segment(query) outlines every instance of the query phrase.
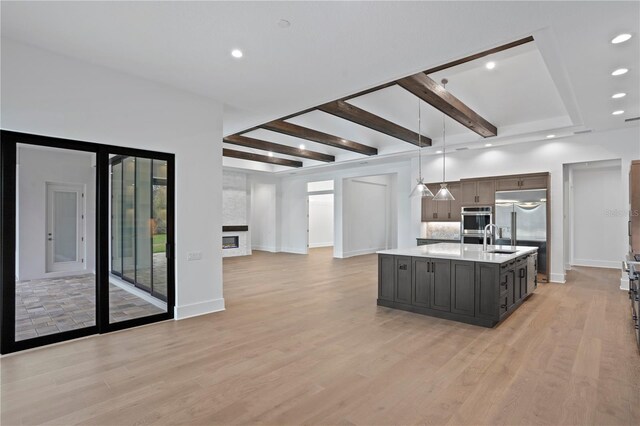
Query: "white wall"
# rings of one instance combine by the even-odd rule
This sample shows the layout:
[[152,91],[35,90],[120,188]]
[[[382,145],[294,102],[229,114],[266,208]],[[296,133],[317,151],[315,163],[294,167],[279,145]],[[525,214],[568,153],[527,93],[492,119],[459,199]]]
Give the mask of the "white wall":
[[17,268],[16,272],[18,280],[28,280],[72,274],[67,272],[61,273],[46,273],[47,193],[47,183],[81,184],[85,186],[85,210],[84,231],[86,251],[81,255],[85,260],[83,273],[95,273],[95,155],[67,150],[41,149],[26,145],[18,147],[18,162],[17,166],[18,182],[18,215],[20,219],[17,226]]
[[279,251],[277,215],[277,195],[278,179],[272,178],[271,180],[263,177],[257,178],[251,176],[251,215],[250,223],[251,241],[252,249],[273,252]]
[[309,195],[309,247],[312,248],[333,246],[334,240],[334,194],[318,194],[316,195]]
[[390,244],[397,244],[391,241],[392,229],[395,224],[393,220],[392,212],[395,208],[394,200],[395,188],[389,175],[343,179],[343,203],[342,207],[343,235],[343,250],[342,257],[347,257],[375,252],[382,249],[390,248]]
[[620,161],[612,162],[595,162],[573,165],[570,169],[570,210],[569,214],[571,230],[570,247],[570,265],[616,268],[620,267],[620,261],[619,235],[611,231],[625,226],[628,220],[625,214],[623,196],[620,190],[622,177],[622,170]]
[[[489,149],[454,152],[447,157],[447,180],[457,180],[464,178],[539,172],[551,172],[551,189],[548,195],[551,205],[551,266],[550,279],[555,282],[565,282],[564,259],[564,210],[563,206],[564,188],[563,168],[565,164],[580,162],[621,159],[623,179],[617,191],[622,195],[621,210],[628,210],[628,178],[627,178],[631,160],[640,158],[640,128],[636,126],[625,129],[576,135],[572,137],[503,146],[495,146]],[[627,231],[626,224],[607,223],[607,230],[616,240],[616,257],[621,260],[628,250]],[[423,157],[423,174],[428,182],[441,181],[442,161],[441,157]],[[419,200],[412,207],[412,223],[419,223]],[[417,176],[417,160],[412,160],[413,164],[412,171],[414,180]]]
[[[221,213],[222,168],[221,151],[222,129],[222,105],[213,100],[156,83],[21,44],[3,37],[1,48],[1,125],[3,129],[174,153],[176,157],[176,316],[180,318],[224,309],[222,286]],[[202,252],[202,261],[187,261],[187,252]]]
[[281,177],[278,184],[277,206],[279,213],[277,221],[280,241],[275,250],[280,251],[305,254],[307,250],[307,240],[306,236],[307,224],[307,182],[334,180],[334,257],[343,258],[345,250],[343,243],[344,228],[343,221],[343,203],[345,199],[343,195],[343,180],[350,178],[360,178],[378,175],[389,175],[395,189],[392,193],[392,201],[396,204],[391,208],[390,219],[395,222],[389,239],[391,248],[402,247],[409,247],[415,245],[415,239],[420,231],[420,214],[415,214],[417,222],[412,220],[413,214],[409,196],[411,188],[411,162],[405,160],[386,164],[359,165],[352,168],[333,170],[321,170],[317,172],[294,176]]

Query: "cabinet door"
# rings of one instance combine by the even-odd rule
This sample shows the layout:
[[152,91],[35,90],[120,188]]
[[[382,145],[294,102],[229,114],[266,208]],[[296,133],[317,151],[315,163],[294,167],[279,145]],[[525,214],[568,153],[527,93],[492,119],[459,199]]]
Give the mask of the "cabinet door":
[[478,181],[477,192],[478,198],[478,203],[484,205],[495,205],[495,180],[482,180]]
[[399,256],[395,256],[395,294],[394,301],[401,303],[411,304],[412,299],[412,282],[411,261],[411,257]]
[[520,189],[547,189],[547,178],[546,174],[541,176],[537,176],[527,177],[522,178],[520,182]]
[[450,219],[450,206],[451,202],[449,201],[435,201],[437,213],[437,219],[441,221],[449,221]]
[[416,258],[415,256],[412,260],[412,272],[413,276],[412,281],[413,286],[412,299],[412,304],[417,306],[426,307],[430,307],[430,297],[431,277],[430,260],[426,258]]
[[520,177],[514,177],[512,178],[504,178],[496,180],[496,191],[501,191],[516,190],[520,189]]
[[[507,287],[499,284],[506,283],[506,274],[500,274],[500,267],[495,264],[476,263],[475,268],[475,316],[481,318],[498,319],[500,312],[500,305],[505,304],[505,300],[500,300],[501,291]],[[504,299],[507,293],[502,293]],[[498,280],[502,277],[502,281]]]
[[477,203],[477,181],[464,181],[460,183],[461,187],[461,205],[472,205]]
[[507,304],[507,309],[510,309],[514,305],[516,301],[516,297],[515,292],[516,286],[515,269],[508,270],[509,277],[507,281],[507,292],[506,296]]
[[459,183],[454,183],[449,185],[449,189],[455,200],[450,202],[450,220],[455,221],[461,221],[461,208],[462,204],[461,195],[461,189]]
[[395,268],[394,256],[388,255],[379,255],[378,259],[379,267],[378,298],[382,300],[393,301],[394,299],[394,290]]
[[474,316],[475,310],[475,271],[473,262],[459,261],[451,261],[451,312],[465,315]]
[[520,265],[517,269],[516,274],[516,278],[517,284],[515,290],[515,298],[517,302],[527,295],[527,267],[525,263],[524,265]]
[[451,308],[451,266],[449,260],[439,259],[430,259],[431,263],[431,272],[432,276],[431,283],[431,308],[433,309],[450,312]]
[[[437,201],[433,201],[431,197],[422,198],[422,221],[425,222],[437,220],[439,219],[438,214],[438,208]],[[427,186],[435,196],[436,190],[436,185],[431,184],[427,184]]]

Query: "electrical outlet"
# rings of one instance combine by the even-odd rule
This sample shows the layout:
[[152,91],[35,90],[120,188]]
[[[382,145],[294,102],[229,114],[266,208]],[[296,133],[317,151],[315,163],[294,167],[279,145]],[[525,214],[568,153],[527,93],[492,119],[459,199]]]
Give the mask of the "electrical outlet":
[[188,252],[187,256],[187,260],[190,261],[201,260],[202,258],[202,252],[198,252],[200,251],[196,252]]

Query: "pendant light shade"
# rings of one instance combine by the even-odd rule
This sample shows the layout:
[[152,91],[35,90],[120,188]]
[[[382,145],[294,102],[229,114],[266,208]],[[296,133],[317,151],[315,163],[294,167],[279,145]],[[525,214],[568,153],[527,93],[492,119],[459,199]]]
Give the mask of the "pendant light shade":
[[[455,199],[449,190],[447,186],[446,179],[446,132],[445,119],[445,115],[443,112],[443,147],[442,151],[443,159],[443,177],[440,190],[436,194],[433,199],[437,201],[451,201],[455,200]],[[448,79],[442,79],[443,88],[446,88],[446,84],[448,83]]]
[[418,197],[418,196],[423,198],[428,197],[433,197],[433,193],[432,193],[424,182],[421,172],[422,172],[422,164],[421,159],[422,155],[421,151],[422,147],[421,140],[421,107],[420,100],[418,100],[418,142],[419,175],[418,179],[416,180],[416,184],[413,188],[410,194],[410,197]]
[[433,199],[439,201],[451,201],[455,200],[455,199],[447,187],[447,183],[442,183],[440,189],[434,197]]
[[433,197],[433,193],[432,193],[424,182],[422,178],[417,178],[417,182],[412,191],[410,195],[410,197],[414,197],[418,196],[423,197]]

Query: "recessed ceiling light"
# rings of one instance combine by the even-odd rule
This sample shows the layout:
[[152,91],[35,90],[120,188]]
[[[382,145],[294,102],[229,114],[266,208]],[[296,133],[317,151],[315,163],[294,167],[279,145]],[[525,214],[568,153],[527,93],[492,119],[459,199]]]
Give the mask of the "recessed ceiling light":
[[272,152],[268,152],[268,156],[271,157],[273,157],[273,153]]
[[485,143],[485,147],[490,147],[493,145],[491,143],[487,143],[486,145]]
[[490,70],[494,69],[496,65],[495,62],[492,61],[485,63],[485,67]]
[[557,135],[553,134],[550,134],[545,137],[547,138],[553,138]]
[[625,74],[628,72],[628,69],[624,68],[619,68],[621,69],[617,69],[610,74],[613,76],[617,76]]
[[243,52],[241,50],[237,49],[233,49],[231,52],[231,55],[235,58],[239,58],[243,57]]
[[617,44],[622,43],[628,40],[632,37],[631,34],[625,33],[623,33],[613,38],[611,41],[612,44]]
[[305,150],[306,148],[304,144],[300,144],[299,147],[300,150]]
[[624,113],[624,110],[617,110],[613,112],[612,111],[612,115],[620,115]]
[[435,154],[442,154],[443,151],[439,150],[435,152],[437,153]]
[[617,93],[613,95],[612,96],[613,99],[617,99],[622,98],[626,96],[626,93],[624,93],[620,92],[622,93]]

